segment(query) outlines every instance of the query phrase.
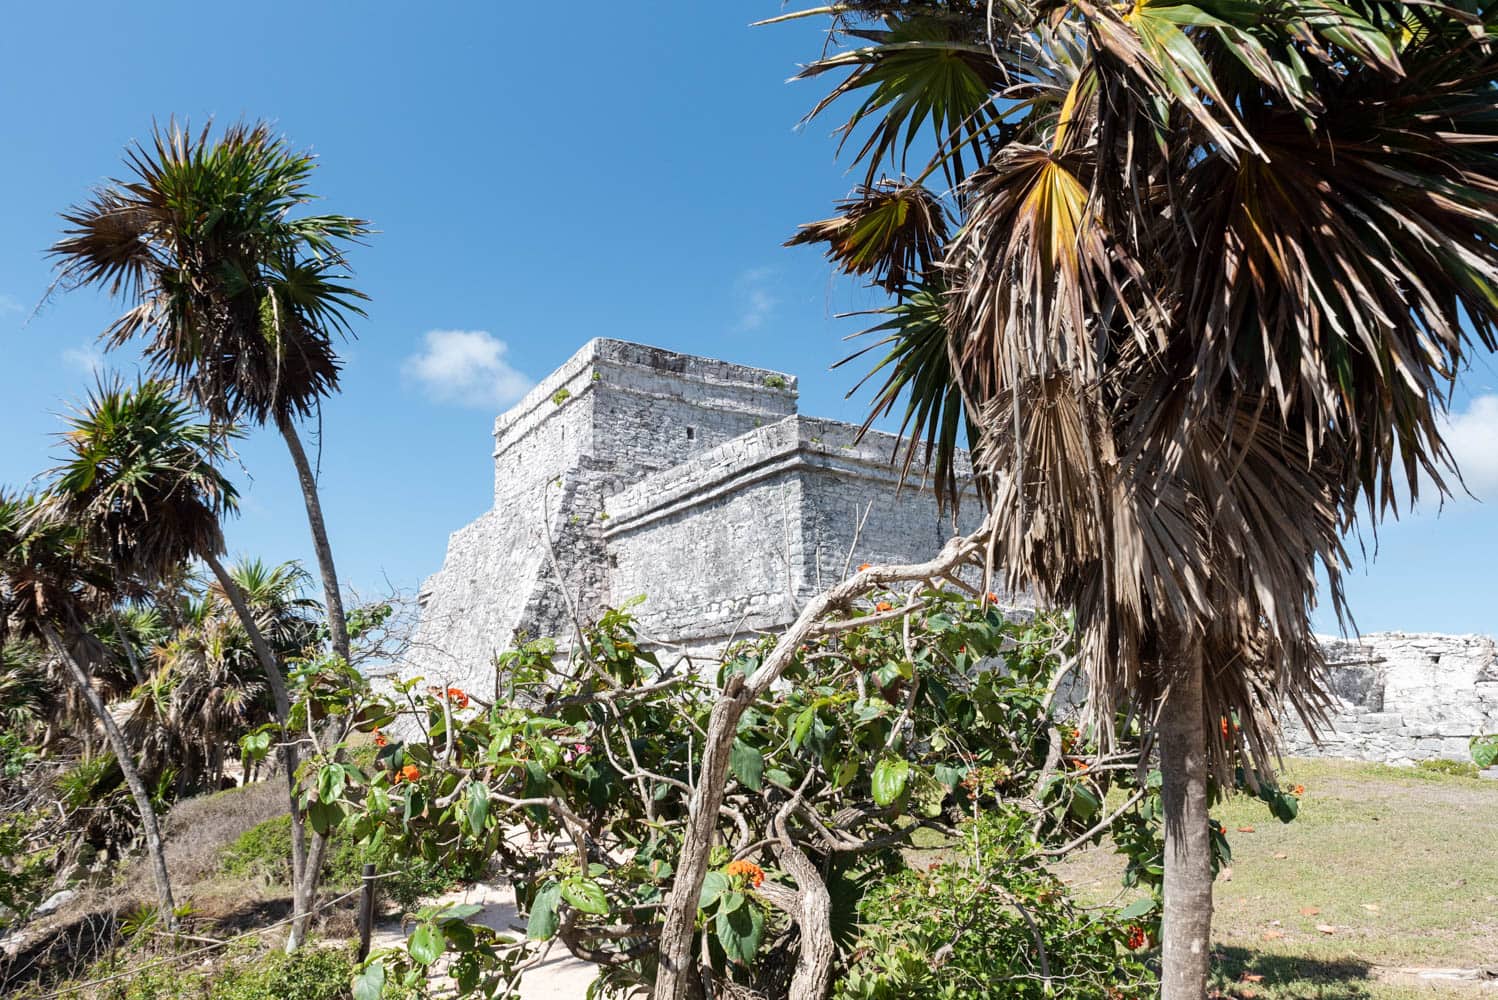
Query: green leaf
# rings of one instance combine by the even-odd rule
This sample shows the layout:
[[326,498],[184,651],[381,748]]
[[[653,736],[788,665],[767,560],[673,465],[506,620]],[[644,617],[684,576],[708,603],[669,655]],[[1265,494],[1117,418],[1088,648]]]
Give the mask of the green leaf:
[[539,890],[532,902],[526,937],[532,940],[550,940],[556,933],[559,926],[559,919],[557,908],[561,893],[561,886],[555,882],[550,882]]
[[478,781],[471,781],[468,787],[467,796],[467,809],[466,814],[470,832],[476,836],[482,835],[489,813],[489,800],[487,786]]
[[609,911],[607,899],[603,889],[598,883],[590,879],[576,878],[569,878],[562,883],[561,892],[563,898],[571,905],[580,911],[597,915],[606,915]]
[[314,831],[325,836],[342,820],[343,814],[338,805],[318,800],[308,803],[307,812],[307,818]]
[[903,759],[888,757],[881,760],[875,768],[871,779],[873,799],[880,806],[889,806],[901,797],[906,787],[910,771],[909,762]]
[[733,774],[741,784],[757,792],[762,790],[762,780],[764,768],[764,759],[760,751],[741,740],[735,739],[730,752],[730,764]]
[[1101,801],[1090,789],[1083,785],[1078,785],[1072,789],[1072,797],[1070,805],[1070,810],[1074,816],[1081,821],[1085,822],[1093,817],[1101,807]]
[[411,936],[408,949],[413,961],[428,967],[435,962],[445,950],[446,939],[441,929],[435,925],[427,923],[419,926]]
[[385,970],[382,962],[377,960],[372,962],[356,975],[352,984],[353,1000],[381,1000],[386,980]]
[[938,764],[934,769],[934,775],[936,780],[948,788],[955,788],[967,776],[968,766],[955,766],[944,764]]
[[699,909],[704,909],[710,906],[728,889],[729,883],[727,877],[720,872],[710,871],[705,876],[699,896]]
[[1141,917],[1153,911],[1157,905],[1156,901],[1152,896],[1139,899],[1122,909],[1119,913],[1120,919],[1132,919]]
[[735,891],[730,891],[723,894],[720,901],[720,907],[719,911],[720,915],[724,913],[730,913],[742,906],[746,901],[746,895]]
[[815,711],[814,707],[808,707],[797,716],[792,733],[790,748],[794,753],[805,740],[811,729],[815,718]]
[[1471,756],[1478,767],[1484,769],[1498,765],[1498,734],[1474,737],[1471,742]]
[[750,964],[756,955],[763,938],[765,924],[763,912],[758,905],[749,904],[730,911],[720,911],[715,924],[717,935],[729,960],[744,965]]

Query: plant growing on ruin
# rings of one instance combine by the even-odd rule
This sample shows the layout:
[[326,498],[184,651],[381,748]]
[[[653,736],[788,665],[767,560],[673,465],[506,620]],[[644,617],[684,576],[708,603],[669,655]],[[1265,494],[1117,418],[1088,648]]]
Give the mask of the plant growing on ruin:
[[[848,102],[841,142],[857,162],[859,186],[831,218],[807,224],[792,242],[820,244],[841,272],[865,278],[895,300],[878,314],[873,418],[902,407],[911,460],[925,455],[939,485],[955,495],[956,452],[965,430],[994,513],[990,566],[1049,606],[1074,609],[1095,717],[1106,731],[1118,705],[1157,706],[1167,808],[1165,1000],[1199,1000],[1207,986],[1211,905],[1208,781],[1229,782],[1239,754],[1271,766],[1281,699],[1312,724],[1320,718],[1322,657],[1309,617],[1321,593],[1342,617],[1343,542],[1361,503],[1375,524],[1405,491],[1447,491],[1440,415],[1473,344],[1498,348],[1497,138],[1490,113],[1498,60],[1498,26],[1490,6],[1370,0],[1334,5],[1134,2],[1130,4],[855,2],[783,15],[832,17],[830,44],[801,75],[837,78],[812,114]],[[1221,736],[1213,723],[1234,716],[1242,729]]]

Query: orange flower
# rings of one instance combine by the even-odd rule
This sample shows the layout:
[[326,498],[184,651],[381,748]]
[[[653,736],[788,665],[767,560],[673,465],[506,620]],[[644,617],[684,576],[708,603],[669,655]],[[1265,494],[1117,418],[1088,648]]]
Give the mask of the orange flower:
[[887,601],[880,601],[875,606],[876,611],[881,612],[886,612],[892,610],[892,604]]
[[1302,796],[1305,792],[1305,786],[1301,785],[1296,785],[1292,790],[1292,794],[1297,797]]
[[736,860],[729,863],[725,869],[725,873],[730,876],[743,876],[750,885],[757,888],[764,882],[764,873],[762,868],[755,863],[744,860]]
[[858,570],[860,572],[865,571],[871,568],[871,564],[866,562],[859,565]]
[[395,776],[392,783],[399,783],[402,781],[414,783],[421,778],[421,771],[415,764],[406,764]]
[[448,698],[459,708],[467,708],[469,704],[469,697],[460,689],[456,687],[449,687],[446,692]]
[[1147,942],[1147,936],[1144,930],[1140,927],[1136,925],[1131,925],[1128,930],[1127,943],[1128,948],[1132,950],[1137,950],[1145,946]]
[[984,595],[984,603],[996,605],[1000,602],[999,601],[997,594],[993,592],[989,592]]
[[1089,765],[1086,761],[1078,760],[1075,764],[1075,770],[1078,772],[1083,772],[1088,771]]
[[1229,722],[1227,718],[1223,717],[1220,723],[1221,733],[1224,738],[1227,738],[1229,734]]
[[388,739],[377,726],[373,731],[373,740],[375,745],[382,748],[388,746]]

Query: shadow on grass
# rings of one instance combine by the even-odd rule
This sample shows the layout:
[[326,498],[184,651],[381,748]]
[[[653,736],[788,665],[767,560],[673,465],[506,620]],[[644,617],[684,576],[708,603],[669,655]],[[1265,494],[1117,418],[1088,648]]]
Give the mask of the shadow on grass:
[[[1236,997],[1251,992],[1259,997],[1277,1000],[1369,1000],[1374,965],[1355,959],[1321,960],[1306,957],[1264,953],[1241,947],[1221,947],[1216,950],[1212,985],[1221,997]],[[1262,979],[1245,980],[1244,974]]]

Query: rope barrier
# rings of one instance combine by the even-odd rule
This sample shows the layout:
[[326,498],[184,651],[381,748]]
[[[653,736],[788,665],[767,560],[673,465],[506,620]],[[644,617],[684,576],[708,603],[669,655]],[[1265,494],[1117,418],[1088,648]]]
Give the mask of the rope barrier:
[[[70,986],[35,998],[35,1000],[51,1000],[79,993],[89,988],[136,975],[146,970],[173,964],[205,953],[223,948],[243,938],[264,933],[299,919],[298,915],[293,915],[261,927],[250,929],[216,943],[165,958],[145,963],[111,975]],[[358,894],[362,891],[362,886],[316,905],[306,916],[311,916]],[[368,877],[368,881],[377,881],[396,873],[388,872]]]

